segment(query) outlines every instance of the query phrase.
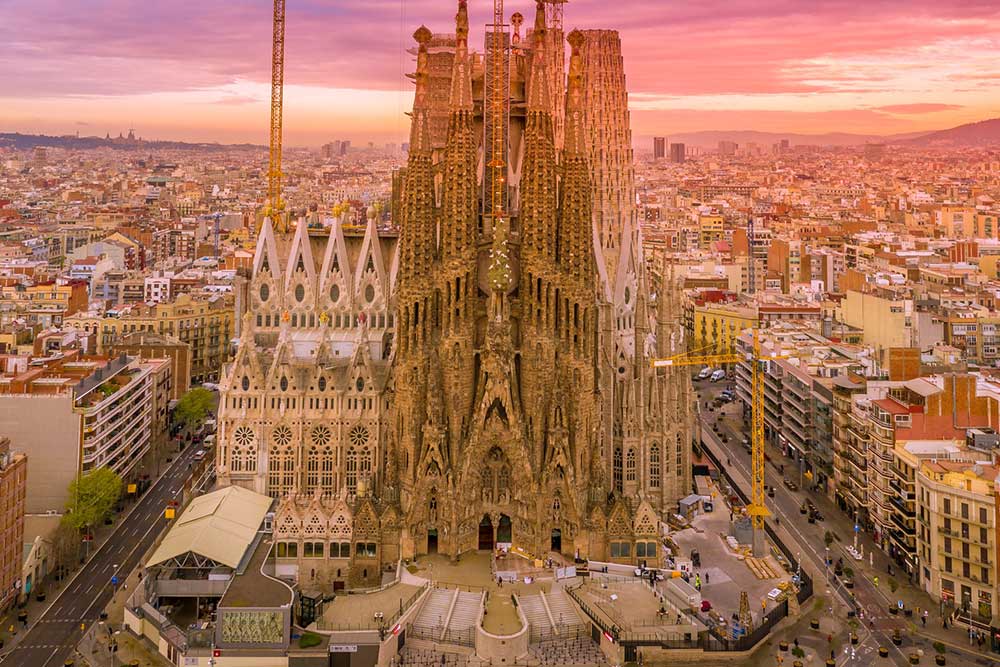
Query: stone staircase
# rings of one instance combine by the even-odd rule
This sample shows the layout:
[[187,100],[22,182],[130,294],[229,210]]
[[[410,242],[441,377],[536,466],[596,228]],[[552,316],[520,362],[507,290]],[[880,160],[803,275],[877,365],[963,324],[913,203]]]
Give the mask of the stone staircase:
[[441,589],[433,588],[429,593],[427,598],[414,621],[414,624],[423,628],[442,628],[446,625],[449,611],[455,591],[450,589]]
[[531,630],[532,634],[536,636],[540,635],[544,636],[552,633],[552,625],[543,599],[541,595],[528,595],[526,596],[517,596],[518,603],[526,618]]
[[583,625],[575,606],[567,594],[562,589],[553,589],[551,592],[545,595],[546,600],[556,629],[561,633],[563,629],[574,628]]
[[448,630],[454,632],[464,632],[475,625],[479,615],[482,604],[483,595],[480,593],[474,593],[458,591],[458,595],[448,622]]

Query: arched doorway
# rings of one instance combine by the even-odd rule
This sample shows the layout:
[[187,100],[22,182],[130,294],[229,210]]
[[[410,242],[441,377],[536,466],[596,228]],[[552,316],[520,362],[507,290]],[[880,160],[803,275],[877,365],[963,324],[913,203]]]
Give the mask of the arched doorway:
[[478,550],[492,550],[494,545],[494,528],[491,520],[488,514],[483,516],[479,525],[478,542]]
[[504,544],[508,544],[512,543],[512,525],[510,517],[502,513],[499,520],[499,525],[497,531],[497,543]]
[[551,532],[551,541],[550,546],[551,550],[557,552],[561,552],[561,529],[557,528],[553,528]]
[[427,554],[434,554],[438,553],[438,532],[436,528],[428,529],[427,538]]

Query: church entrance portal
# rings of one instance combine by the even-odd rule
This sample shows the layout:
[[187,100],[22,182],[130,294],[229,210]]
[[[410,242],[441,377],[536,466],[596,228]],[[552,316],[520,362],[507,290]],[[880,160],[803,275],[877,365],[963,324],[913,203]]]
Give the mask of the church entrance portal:
[[478,542],[478,550],[492,550],[494,545],[494,528],[491,519],[485,514],[479,525]]
[[437,529],[429,529],[427,536],[427,552],[429,555],[438,553],[438,533]]
[[551,533],[551,543],[550,547],[552,551],[561,552],[561,529],[557,528],[554,528]]
[[512,541],[512,528],[511,519],[506,515],[501,515],[497,532],[497,543],[506,544],[510,544]]

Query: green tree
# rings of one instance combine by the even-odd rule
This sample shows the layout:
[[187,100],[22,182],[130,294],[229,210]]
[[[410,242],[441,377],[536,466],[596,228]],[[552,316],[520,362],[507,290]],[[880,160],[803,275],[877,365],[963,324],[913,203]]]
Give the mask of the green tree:
[[122,492],[123,482],[117,473],[106,467],[102,467],[73,480],[70,485],[66,507],[67,511],[63,519],[70,527],[80,530],[99,524],[110,516]]
[[215,398],[212,392],[202,387],[194,387],[185,393],[178,402],[174,413],[176,421],[185,425],[192,425],[204,420],[207,414],[214,406]]

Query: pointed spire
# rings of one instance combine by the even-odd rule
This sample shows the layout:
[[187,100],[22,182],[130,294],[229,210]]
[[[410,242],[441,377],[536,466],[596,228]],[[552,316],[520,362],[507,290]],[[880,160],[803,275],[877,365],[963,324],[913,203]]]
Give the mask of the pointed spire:
[[547,28],[545,22],[544,4],[537,1],[534,28],[532,33],[533,45],[532,61],[527,99],[527,107],[529,112],[551,112],[551,107],[549,96],[549,83],[547,75],[546,36]]
[[417,69],[414,76],[416,85],[413,109],[413,118],[411,126],[410,147],[411,154],[415,152],[430,152],[429,103],[429,59],[427,46],[431,39],[432,34],[428,28],[422,25],[413,35],[418,44],[417,63]]
[[583,154],[585,150],[583,119],[582,57],[579,51],[585,40],[584,35],[578,30],[573,30],[568,37],[571,48],[571,54],[568,78],[566,109],[566,133],[564,147],[567,154],[579,153]]
[[471,68],[468,50],[468,39],[469,27],[466,0],[459,0],[458,11],[456,17],[456,48],[453,65],[450,95],[450,111],[469,111],[473,109]]

